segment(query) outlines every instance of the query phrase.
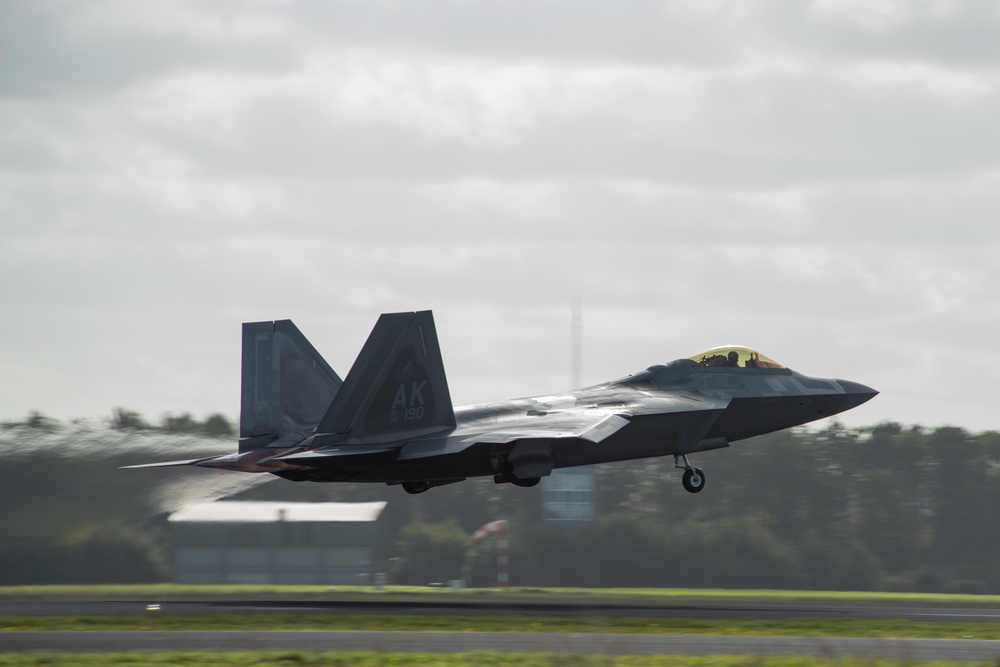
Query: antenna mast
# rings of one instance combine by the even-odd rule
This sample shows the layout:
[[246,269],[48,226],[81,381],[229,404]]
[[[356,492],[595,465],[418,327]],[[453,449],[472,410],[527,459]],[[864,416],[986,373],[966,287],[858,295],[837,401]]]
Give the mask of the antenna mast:
[[573,297],[571,304],[571,357],[570,361],[571,383],[571,389],[576,389],[581,387],[583,383],[582,378],[582,300],[578,297]]

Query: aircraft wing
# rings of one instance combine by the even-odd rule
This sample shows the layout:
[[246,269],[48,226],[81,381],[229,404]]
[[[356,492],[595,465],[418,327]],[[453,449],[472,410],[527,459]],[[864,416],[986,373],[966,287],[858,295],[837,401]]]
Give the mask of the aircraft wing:
[[517,423],[498,429],[475,434],[463,439],[463,442],[474,443],[503,444],[526,438],[579,438],[595,443],[602,441],[628,424],[628,419],[620,415],[603,413],[583,416],[573,413],[548,415],[536,418],[529,422]]
[[529,439],[581,439],[596,443],[602,441],[628,424],[630,420],[618,414],[589,410],[560,412],[514,421],[504,424],[495,424],[493,428],[474,427],[460,428],[446,437],[412,442],[405,445],[399,455],[398,461],[418,459],[459,453],[477,444],[504,444]]

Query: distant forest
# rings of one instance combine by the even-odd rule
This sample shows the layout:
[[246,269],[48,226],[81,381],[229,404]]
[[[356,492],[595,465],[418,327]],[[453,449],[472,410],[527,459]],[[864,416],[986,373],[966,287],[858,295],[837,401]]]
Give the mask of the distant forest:
[[[544,483],[530,490],[476,478],[414,496],[387,485],[295,483],[271,477],[185,468],[118,470],[123,465],[223,453],[235,448],[234,426],[220,414],[199,421],[189,416],[166,417],[154,427],[133,411],[117,409],[106,422],[63,424],[37,413],[0,427],[5,464],[0,471],[0,584],[168,581],[170,547],[166,516],[186,501],[220,498],[299,501],[389,501],[384,518],[390,535],[377,555],[396,583],[424,583],[459,578],[469,555],[466,536],[489,520],[509,519],[511,585],[550,586],[709,587],[1000,593],[1000,432],[971,433],[952,427],[930,429],[889,423],[850,429],[835,422],[820,431],[794,429],[739,442],[729,448],[692,457],[706,473],[707,488],[696,496],[683,491],[671,457],[598,466],[595,520],[585,523],[554,523],[542,521]],[[488,539],[474,548],[471,585],[493,584],[493,546]]]
[[[232,422],[222,414],[214,413],[201,422],[188,413],[177,415],[167,413],[162,416],[159,425],[154,425],[146,420],[139,412],[123,408],[115,408],[108,419],[103,422],[110,428],[121,431],[158,431],[166,433],[176,433],[196,434],[219,437],[235,436],[236,431]],[[5,421],[0,424],[0,428],[8,429],[23,426],[36,430],[52,432],[62,430],[62,424],[38,411],[31,411],[23,421]]]

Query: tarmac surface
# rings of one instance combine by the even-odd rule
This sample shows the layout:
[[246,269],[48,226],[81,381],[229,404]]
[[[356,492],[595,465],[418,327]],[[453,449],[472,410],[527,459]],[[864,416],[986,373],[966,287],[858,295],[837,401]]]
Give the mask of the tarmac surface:
[[[1000,659],[1000,640],[955,639],[903,639],[843,637],[796,637],[593,633],[401,632],[245,631],[164,631],[0,632],[0,652],[66,652],[259,651],[263,650],[420,652],[445,653],[480,651],[607,654],[611,655],[801,655],[831,657],[887,657],[910,661],[942,660],[997,663]],[[0,616],[184,615],[201,614],[272,614],[279,613],[433,615],[510,615],[727,619],[743,618],[762,619],[817,618],[896,619],[961,623],[1000,622],[1000,608],[919,607],[758,605],[568,604],[509,604],[452,602],[163,602],[154,613],[147,610],[149,602],[0,602]]]
[[164,615],[227,614],[285,614],[444,615],[503,615],[569,617],[616,617],[708,619],[751,619],[768,620],[808,618],[887,620],[891,619],[936,622],[1000,622],[1000,607],[972,607],[934,606],[914,607],[863,605],[735,604],[699,605],[691,604],[647,603],[614,604],[602,603],[512,603],[415,601],[409,602],[375,601],[163,601],[152,599],[146,601],[76,601],[0,602],[0,616],[110,616],[147,615],[149,604],[159,604],[157,613]]
[[184,631],[166,632],[131,631],[127,632],[83,631],[79,632],[0,632],[0,652],[65,652],[78,653],[192,651],[354,651],[452,653],[479,651],[604,654],[609,655],[801,655],[825,657],[886,657],[909,661],[945,660],[949,661],[996,662],[1000,657],[1000,640],[979,640],[901,639],[691,635],[455,632],[248,632],[241,631],[197,632]]

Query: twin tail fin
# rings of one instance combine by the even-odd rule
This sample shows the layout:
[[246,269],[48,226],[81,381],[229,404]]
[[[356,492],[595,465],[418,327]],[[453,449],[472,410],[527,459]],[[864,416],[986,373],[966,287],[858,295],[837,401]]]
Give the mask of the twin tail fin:
[[264,447],[282,437],[315,428],[341,388],[343,381],[290,320],[244,323],[242,335],[242,365],[240,431],[240,452]]
[[369,443],[393,441],[455,427],[455,418],[431,311],[382,314],[345,380],[340,378],[290,320],[243,324],[242,382],[240,428],[240,451],[250,451],[307,431],[331,435],[322,439],[324,444],[348,440]]
[[433,318],[431,311],[382,314],[360,354],[316,429],[318,433],[334,434],[333,441],[352,439],[361,442],[382,442],[412,437],[454,428],[456,423]]

